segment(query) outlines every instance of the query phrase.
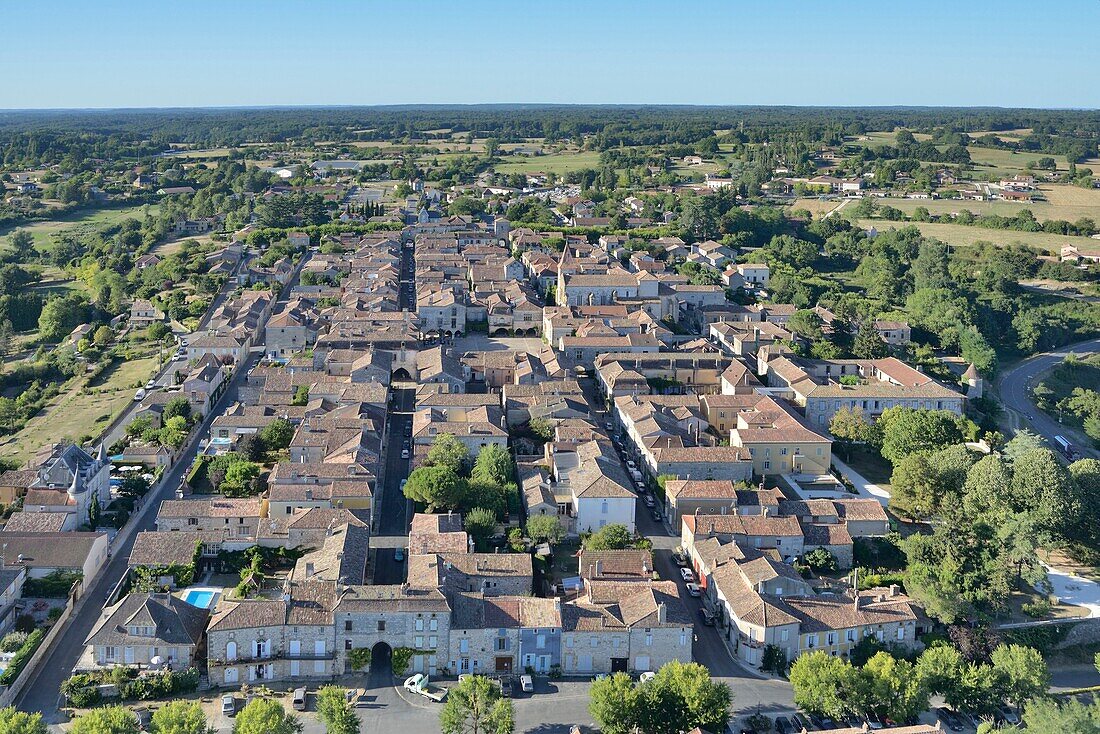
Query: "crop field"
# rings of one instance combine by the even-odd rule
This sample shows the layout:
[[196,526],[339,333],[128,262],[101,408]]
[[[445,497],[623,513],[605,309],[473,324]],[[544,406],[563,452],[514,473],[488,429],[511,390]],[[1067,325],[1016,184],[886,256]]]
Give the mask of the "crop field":
[[118,362],[97,379],[94,386],[88,387],[82,378],[75,379],[68,391],[63,391],[21,430],[0,442],[0,456],[23,463],[35,452],[63,438],[78,440],[86,434],[96,435],[108,426],[110,422],[133,398],[134,390],[152,375],[157,363],[155,356]]
[[[138,205],[130,207],[81,211],[67,216],[17,227],[10,227],[0,231],[0,236],[4,236],[3,245],[5,249],[9,246],[7,236],[17,229],[25,230],[32,235],[36,249],[49,250],[52,243],[51,236],[67,230],[86,227],[92,228],[107,224],[116,224],[128,218],[144,219],[146,205]],[[149,205],[149,213],[156,214],[157,205]]]
[[858,221],[858,226],[864,229],[874,227],[881,232],[893,227],[898,228],[911,225],[918,227],[925,236],[932,237],[952,245],[967,246],[982,241],[1005,245],[1018,243],[1057,253],[1063,245],[1075,245],[1084,252],[1100,252],[1100,240],[1039,232],[1029,232],[984,228],[958,224],[916,222],[912,223],[892,222],[865,219]]
[[564,153],[515,159],[505,163],[498,164],[494,169],[501,173],[523,173],[552,172],[558,174],[589,168],[596,168],[599,164],[599,153],[595,151],[581,151],[573,153]]

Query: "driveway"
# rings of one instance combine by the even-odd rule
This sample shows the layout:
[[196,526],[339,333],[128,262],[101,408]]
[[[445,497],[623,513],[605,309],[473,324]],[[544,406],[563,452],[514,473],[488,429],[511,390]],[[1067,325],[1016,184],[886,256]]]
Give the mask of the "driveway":
[[884,507],[888,505],[891,495],[887,490],[878,485],[871,482],[861,475],[848,465],[843,462],[834,454],[832,458],[832,463],[838,470],[852,482],[860,498],[869,499],[874,499],[880,502]]

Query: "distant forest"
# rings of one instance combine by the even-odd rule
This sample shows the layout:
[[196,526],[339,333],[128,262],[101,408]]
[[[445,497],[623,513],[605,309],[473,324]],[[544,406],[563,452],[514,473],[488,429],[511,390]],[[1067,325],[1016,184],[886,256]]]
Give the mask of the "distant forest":
[[1030,128],[1034,132],[1021,140],[1022,149],[1065,154],[1073,161],[1095,154],[1100,136],[1100,111],[977,108],[847,108],[535,105],[484,105],[480,106],[406,106],[314,108],[250,108],[0,112],[0,150],[6,165],[55,163],[73,155],[91,158],[139,158],[167,150],[169,142],[211,147],[240,145],[247,142],[392,141],[397,142],[430,141],[444,137],[438,130],[489,137],[504,143],[539,137],[552,141],[585,140],[589,149],[606,150],[622,146],[695,144],[719,132],[730,142],[752,143],[796,139],[823,145],[837,145],[847,136],[898,128],[938,134]]

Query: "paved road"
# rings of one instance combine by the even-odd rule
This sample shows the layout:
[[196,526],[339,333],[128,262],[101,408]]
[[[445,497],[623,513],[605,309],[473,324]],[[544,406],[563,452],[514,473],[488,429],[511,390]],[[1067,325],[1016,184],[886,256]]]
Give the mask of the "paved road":
[[[113,549],[111,558],[96,579],[85,592],[66,627],[39,665],[16,703],[17,708],[24,711],[40,711],[48,723],[55,723],[59,717],[57,709],[60,685],[68,677],[84,650],[84,641],[100,617],[96,612],[127,571],[128,560],[137,532],[154,529],[157,510],[162,499],[171,499],[197,454],[199,440],[208,435],[211,422],[237,399],[239,388],[251,367],[262,355],[262,347],[257,347],[234,373],[227,388],[201,423],[191,443],[167,474],[156,492],[148,496],[140,514],[130,521],[136,523],[135,530],[121,546]],[[306,259],[302,258],[297,269],[280,295],[281,300],[296,280]],[[266,324],[266,316],[256,328],[262,334]]]
[[[387,433],[384,450],[384,471],[374,506],[378,515],[376,536],[372,541],[374,552],[373,583],[378,584],[395,584],[404,582],[406,574],[405,562],[395,560],[395,549],[407,547],[407,537],[411,515],[411,508],[401,489],[401,481],[409,476],[410,460],[401,456],[407,444],[411,453],[411,435],[412,413],[415,407],[415,383],[391,383],[391,401],[387,423]],[[403,248],[400,279],[399,306],[402,310],[415,311],[415,264],[413,248]]]
[[[384,459],[385,463],[381,486],[381,497],[375,499],[378,515],[377,536],[380,540],[394,538],[404,541],[407,537],[411,513],[408,502],[401,489],[401,481],[409,475],[410,460],[401,456],[411,431],[412,415],[415,398],[415,388],[403,383],[396,383],[391,390],[393,400],[387,422],[387,435]],[[394,584],[403,582],[405,578],[405,565],[394,558],[394,548],[407,546],[407,542],[402,542],[385,547],[372,543],[375,547],[374,584]]]
[[[185,374],[189,371],[191,365],[185,360],[178,360],[171,357],[152,378],[159,390],[176,384],[175,375],[177,369]],[[137,400],[126,407],[125,411],[101,439],[102,443],[109,447],[121,439],[125,437],[125,428],[130,423],[131,415],[142,403]],[[207,311],[202,317],[196,331],[204,330],[212,315],[237,287],[227,280]],[[238,263],[230,278],[235,277],[251,258],[247,253]],[[177,347],[173,346],[164,350],[173,355]]]
[[[1030,388],[1037,384],[1040,375],[1060,363],[1071,353],[1082,354],[1100,351],[1100,338],[1066,346],[1058,350],[1034,356],[1023,361],[1003,373],[996,382],[996,388],[1007,411],[1012,428],[1028,427],[1046,439],[1052,448],[1058,449],[1053,437],[1073,433],[1036,407],[1031,399]],[[1076,440],[1076,444],[1082,455],[1096,457],[1097,453],[1089,447],[1087,442]]]
[[[126,572],[129,557],[137,531],[153,530],[158,506],[162,500],[172,498],[185,473],[194,461],[199,444],[196,439],[167,474],[156,495],[150,495],[141,515],[136,519],[136,530],[121,547],[115,548],[111,559],[81,600],[80,605],[51,651],[39,664],[36,675],[26,687],[16,707],[24,711],[42,711],[48,722],[56,721],[59,685],[68,677],[84,649],[83,642],[100,616],[97,611]],[[253,353],[247,363],[234,374],[229,387],[202,423],[195,436],[200,437],[207,435],[212,420],[235,400],[239,387],[251,365],[259,355]]]

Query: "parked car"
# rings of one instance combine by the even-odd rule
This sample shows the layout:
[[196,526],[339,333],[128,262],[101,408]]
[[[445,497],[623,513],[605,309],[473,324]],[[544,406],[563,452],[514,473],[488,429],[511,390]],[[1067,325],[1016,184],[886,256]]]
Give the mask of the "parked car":
[[294,690],[292,698],[292,707],[298,711],[304,711],[306,707],[307,688],[303,687],[299,687]]
[[408,459],[410,456],[410,452],[408,448],[406,448],[401,451],[401,458],[404,459]]
[[142,400],[146,397],[147,391],[143,388],[139,388],[135,393],[134,397],[134,401],[138,402]]
[[796,713],[791,716],[791,719],[795,729],[804,729],[807,731],[812,731],[813,727],[807,716],[801,713]]
[[514,684],[511,676],[504,676],[499,680],[500,686],[500,692],[502,697],[511,698],[513,695]]
[[145,387],[146,390],[152,390],[156,388],[157,384],[155,379],[150,379],[147,383]]
[[692,583],[687,583],[686,587],[688,594],[693,597],[700,597],[702,592],[701,593],[701,588],[698,584]]
[[132,709],[133,712],[138,721],[138,726],[141,731],[147,731],[151,723],[152,712],[148,707],[142,706]]
[[662,514],[659,508],[655,507],[651,508],[650,515],[652,519],[656,522],[660,522],[662,519]]
[[648,495],[644,495],[642,498],[645,505],[649,508],[654,508],[656,503],[652,497]]
[[236,698],[231,694],[222,695],[221,704],[221,711],[223,715],[233,717],[236,713]]
[[715,614],[704,608],[700,608],[700,615],[702,618],[703,624],[707,626],[715,626],[716,622]]
[[644,683],[650,681],[656,677],[656,673],[652,671],[645,671],[640,674],[639,678],[639,682]]
[[1001,709],[1000,710],[1000,716],[1008,725],[1016,726],[1020,724],[1020,719],[1017,713],[1010,708],[1006,707]]
[[688,565],[688,560],[685,554],[680,551],[675,551],[673,554],[673,560],[677,566],[684,567]]
[[963,726],[959,717],[952,711],[944,707],[940,707],[935,710],[940,721],[949,729],[955,732],[959,732],[963,730]]
[[404,548],[399,547],[394,549],[394,558],[396,562],[403,562],[405,558],[405,552]]
[[686,568],[680,568],[680,573],[682,580],[689,583],[695,581],[695,576],[693,570],[685,567]]
[[792,728],[790,721],[785,716],[778,716],[775,721],[775,728],[778,734],[787,734]]
[[522,675],[520,678],[520,687],[522,692],[528,693],[532,693],[534,690],[533,677],[530,675]]

